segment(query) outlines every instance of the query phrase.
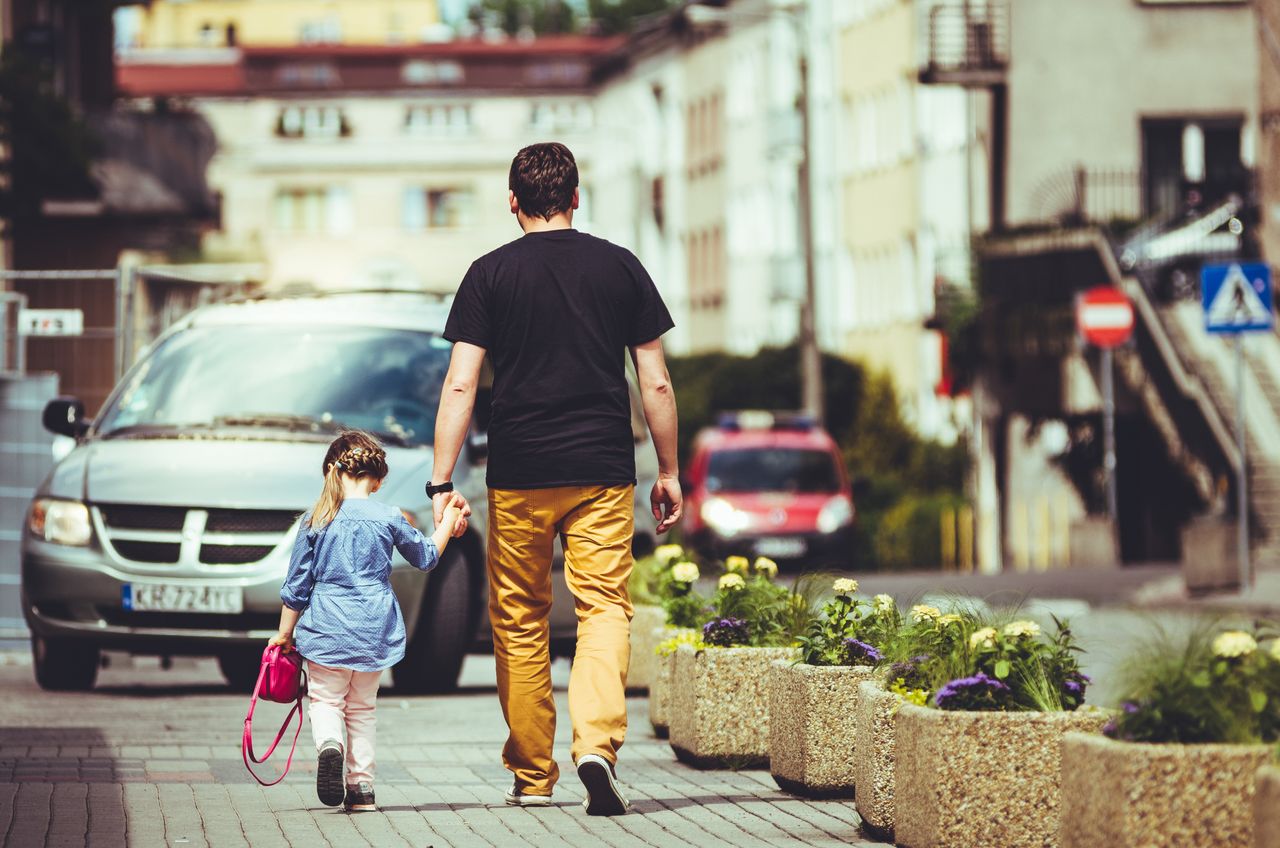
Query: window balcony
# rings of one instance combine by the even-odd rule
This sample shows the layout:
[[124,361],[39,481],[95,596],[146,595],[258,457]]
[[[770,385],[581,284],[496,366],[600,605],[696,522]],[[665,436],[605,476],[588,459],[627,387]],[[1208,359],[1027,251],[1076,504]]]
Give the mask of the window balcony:
[[923,83],[958,85],[973,88],[986,88],[1003,84],[1008,66],[1010,33],[1008,4],[1003,0],[966,0],[959,2],[952,1],[929,6],[927,10],[925,58],[919,76]]

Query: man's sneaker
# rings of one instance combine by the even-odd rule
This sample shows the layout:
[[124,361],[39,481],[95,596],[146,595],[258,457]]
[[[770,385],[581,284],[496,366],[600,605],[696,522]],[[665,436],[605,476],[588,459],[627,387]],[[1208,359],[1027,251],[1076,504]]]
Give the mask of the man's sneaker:
[[630,804],[620,790],[612,764],[600,755],[590,754],[581,757],[577,762],[577,773],[588,793],[583,805],[588,815],[599,816],[612,816],[625,814],[630,809]]
[[335,740],[326,740],[321,746],[318,756],[317,777],[317,796],[321,803],[327,806],[334,807],[343,803],[344,793],[344,752],[341,744]]
[[552,795],[526,794],[519,789],[518,785],[513,783],[512,787],[505,793],[505,801],[508,806],[529,807],[546,807],[552,805]]
[[369,812],[377,810],[372,783],[363,781],[354,786],[347,786],[344,807],[347,812]]

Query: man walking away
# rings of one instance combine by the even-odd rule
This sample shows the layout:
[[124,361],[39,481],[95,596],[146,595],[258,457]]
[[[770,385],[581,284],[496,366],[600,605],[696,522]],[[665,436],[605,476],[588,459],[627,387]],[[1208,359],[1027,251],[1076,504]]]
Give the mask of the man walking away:
[[501,705],[510,730],[502,759],[515,778],[506,802],[520,806],[548,805],[559,773],[552,751],[556,719],[551,683],[548,616],[552,597],[551,572],[554,538],[559,535],[565,550],[565,578],[576,602],[577,644],[568,693],[573,730],[572,757],[587,792],[586,811],[593,815],[617,815],[629,809],[616,781],[616,760],[626,732],[625,689],[632,608],[626,584],[632,568],[635,468],[625,358],[630,349],[659,462],[659,475],[650,498],[660,534],[680,519],[682,496],[678,480],[676,406],[659,338],[674,325],[650,276],[631,252],[571,228],[578,203],[578,172],[572,153],[561,143],[545,143],[523,148],[513,160],[509,177],[509,205],[525,235],[474,261],[461,284],[443,335],[455,343],[438,413],[432,488],[437,519],[448,501],[449,481],[470,422],[478,377],[486,352],[491,358],[494,376],[489,444],[489,603]]

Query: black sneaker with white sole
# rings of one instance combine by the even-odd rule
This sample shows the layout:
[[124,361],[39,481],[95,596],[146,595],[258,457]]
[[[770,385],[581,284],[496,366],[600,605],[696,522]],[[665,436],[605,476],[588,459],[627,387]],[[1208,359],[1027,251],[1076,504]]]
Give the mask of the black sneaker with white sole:
[[318,755],[317,778],[317,796],[321,803],[327,806],[336,807],[343,803],[345,791],[343,770],[345,757],[341,744],[334,740],[328,740],[322,744]]
[[628,812],[630,804],[623,794],[617,781],[613,765],[601,755],[589,754],[581,757],[577,762],[577,773],[587,792],[587,797],[584,801],[584,807],[588,815],[597,816],[611,816],[622,815]]
[[373,812],[377,811],[372,783],[362,781],[355,785],[346,787],[346,794],[344,806],[347,812]]

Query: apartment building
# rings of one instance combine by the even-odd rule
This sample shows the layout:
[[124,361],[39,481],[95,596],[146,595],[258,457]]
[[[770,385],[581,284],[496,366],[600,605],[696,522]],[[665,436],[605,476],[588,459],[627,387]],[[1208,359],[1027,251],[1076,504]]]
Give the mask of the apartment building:
[[118,73],[121,92],[139,104],[176,96],[210,123],[219,145],[209,168],[209,184],[221,197],[221,227],[205,236],[205,260],[264,262],[269,285],[397,285],[452,293],[473,258],[520,234],[507,206],[507,173],[512,155],[524,144],[556,138],[568,144],[579,157],[583,202],[577,222],[589,231],[594,203],[592,173],[595,122],[592,95],[596,64],[619,42],[577,37],[493,44],[477,41],[416,45],[323,45],[225,48],[213,51],[133,50],[120,55]]

